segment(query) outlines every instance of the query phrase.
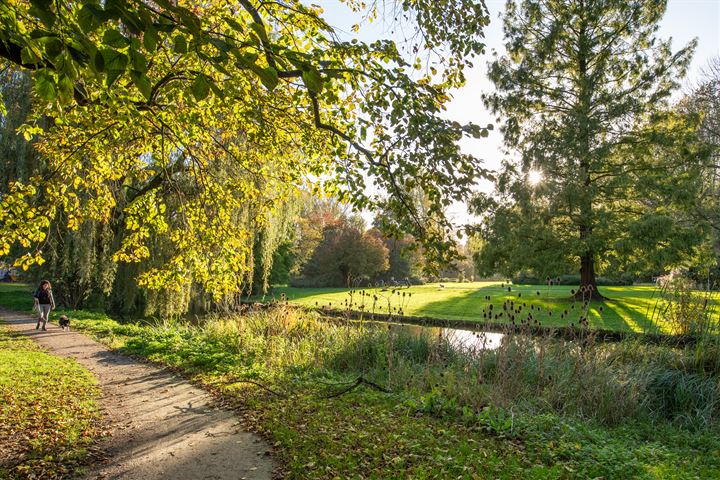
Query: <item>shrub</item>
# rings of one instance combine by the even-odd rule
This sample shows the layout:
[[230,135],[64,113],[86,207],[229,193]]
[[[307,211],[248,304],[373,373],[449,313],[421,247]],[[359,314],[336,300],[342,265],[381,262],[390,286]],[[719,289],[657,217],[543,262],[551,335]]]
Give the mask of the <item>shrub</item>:
[[691,336],[700,339],[708,338],[717,340],[717,336],[720,332],[720,316],[717,310],[716,300],[719,294],[711,291],[700,292],[696,290],[694,281],[683,272],[674,271],[669,275],[658,279],[658,283],[661,287],[659,296],[654,309],[651,320],[655,322],[663,322],[669,325],[673,334]]

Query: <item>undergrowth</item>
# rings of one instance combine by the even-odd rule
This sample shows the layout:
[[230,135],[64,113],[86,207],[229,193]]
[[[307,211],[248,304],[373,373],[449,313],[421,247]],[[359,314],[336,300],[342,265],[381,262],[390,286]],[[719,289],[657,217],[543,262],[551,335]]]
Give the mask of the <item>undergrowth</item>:
[[[122,324],[98,315],[73,314],[75,325],[124,350],[179,369],[214,390],[243,411],[248,422],[274,439],[292,478],[476,478],[720,478],[720,441],[718,437],[719,390],[717,369],[697,354],[696,347],[675,348],[632,341],[610,344],[596,343],[590,333],[574,342],[507,335],[494,351],[463,346],[441,330],[328,321],[292,308],[280,307],[239,316],[208,318],[198,322],[174,321]],[[391,392],[382,394],[374,385]]]

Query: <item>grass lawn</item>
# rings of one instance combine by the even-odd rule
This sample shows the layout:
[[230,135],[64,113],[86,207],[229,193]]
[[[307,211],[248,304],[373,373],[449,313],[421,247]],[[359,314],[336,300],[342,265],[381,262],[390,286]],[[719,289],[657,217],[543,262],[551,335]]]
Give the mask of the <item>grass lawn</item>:
[[[388,307],[395,312],[401,308],[404,315],[453,320],[483,320],[483,310],[491,303],[495,312],[502,311],[502,303],[510,299],[518,306],[525,304],[524,312],[530,311],[544,326],[568,326],[571,322],[577,325],[582,302],[572,300],[571,290],[578,287],[563,286],[511,285],[511,292],[499,282],[464,283],[428,284],[399,289],[393,295],[392,288],[385,291],[379,288],[357,289],[371,294],[364,299],[365,312],[373,311],[373,294],[378,297],[374,311],[378,313],[388,313]],[[669,333],[669,327],[655,320],[659,316],[653,312],[663,305],[658,289],[653,286],[625,286],[621,287],[600,287],[600,292],[608,299],[602,302],[591,302],[588,312],[591,327],[612,330],[657,333]],[[284,293],[291,302],[307,306],[329,307],[343,309],[350,300],[349,288],[307,288],[275,287],[269,296],[278,299]],[[363,301],[363,297],[356,293],[353,299],[353,310],[358,310]],[[491,321],[508,321],[505,317]],[[490,301],[485,300],[485,296],[490,296]]]
[[34,301],[32,295],[34,291],[34,288],[27,284],[17,283],[0,283],[0,307],[10,310],[22,312],[30,312],[33,306]]
[[[14,479],[35,478],[49,479],[72,478],[88,455],[88,447],[98,433],[99,412],[98,408],[99,390],[92,374],[74,361],[49,355],[30,339],[9,331],[5,326],[0,325],[0,478]],[[7,303],[0,299],[0,306],[8,308],[13,303]],[[8,288],[4,286],[2,294],[8,294]]]

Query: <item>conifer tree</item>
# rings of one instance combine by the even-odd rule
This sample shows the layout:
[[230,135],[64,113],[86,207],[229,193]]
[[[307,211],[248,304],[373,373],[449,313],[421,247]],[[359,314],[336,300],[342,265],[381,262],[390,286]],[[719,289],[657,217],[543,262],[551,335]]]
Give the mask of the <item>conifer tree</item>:
[[[695,46],[695,41],[673,53],[670,41],[657,38],[658,24],[665,11],[666,1],[624,0],[509,0],[504,18],[506,53],[490,63],[488,72],[496,90],[483,96],[486,103],[501,118],[505,144],[511,155],[497,176],[495,195],[477,197],[474,208],[486,214],[483,226],[486,249],[479,255],[484,272],[493,266],[508,273],[524,268],[550,274],[580,270],[581,288],[597,297],[596,270],[606,262],[606,253],[623,245],[640,245],[650,250],[690,232],[674,222],[666,209],[689,178],[697,173],[692,167],[704,154],[692,145],[693,120],[667,111],[670,96],[685,72]],[[676,176],[675,189],[666,183],[668,176]],[[676,154],[668,155],[666,149],[673,149]]]

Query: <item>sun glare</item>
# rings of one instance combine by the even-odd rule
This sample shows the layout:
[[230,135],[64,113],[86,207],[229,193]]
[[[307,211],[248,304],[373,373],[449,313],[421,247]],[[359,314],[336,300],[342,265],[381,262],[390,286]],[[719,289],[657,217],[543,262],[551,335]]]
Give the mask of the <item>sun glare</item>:
[[528,173],[528,182],[533,186],[538,184],[543,180],[543,176],[541,171],[536,170],[530,170]]

